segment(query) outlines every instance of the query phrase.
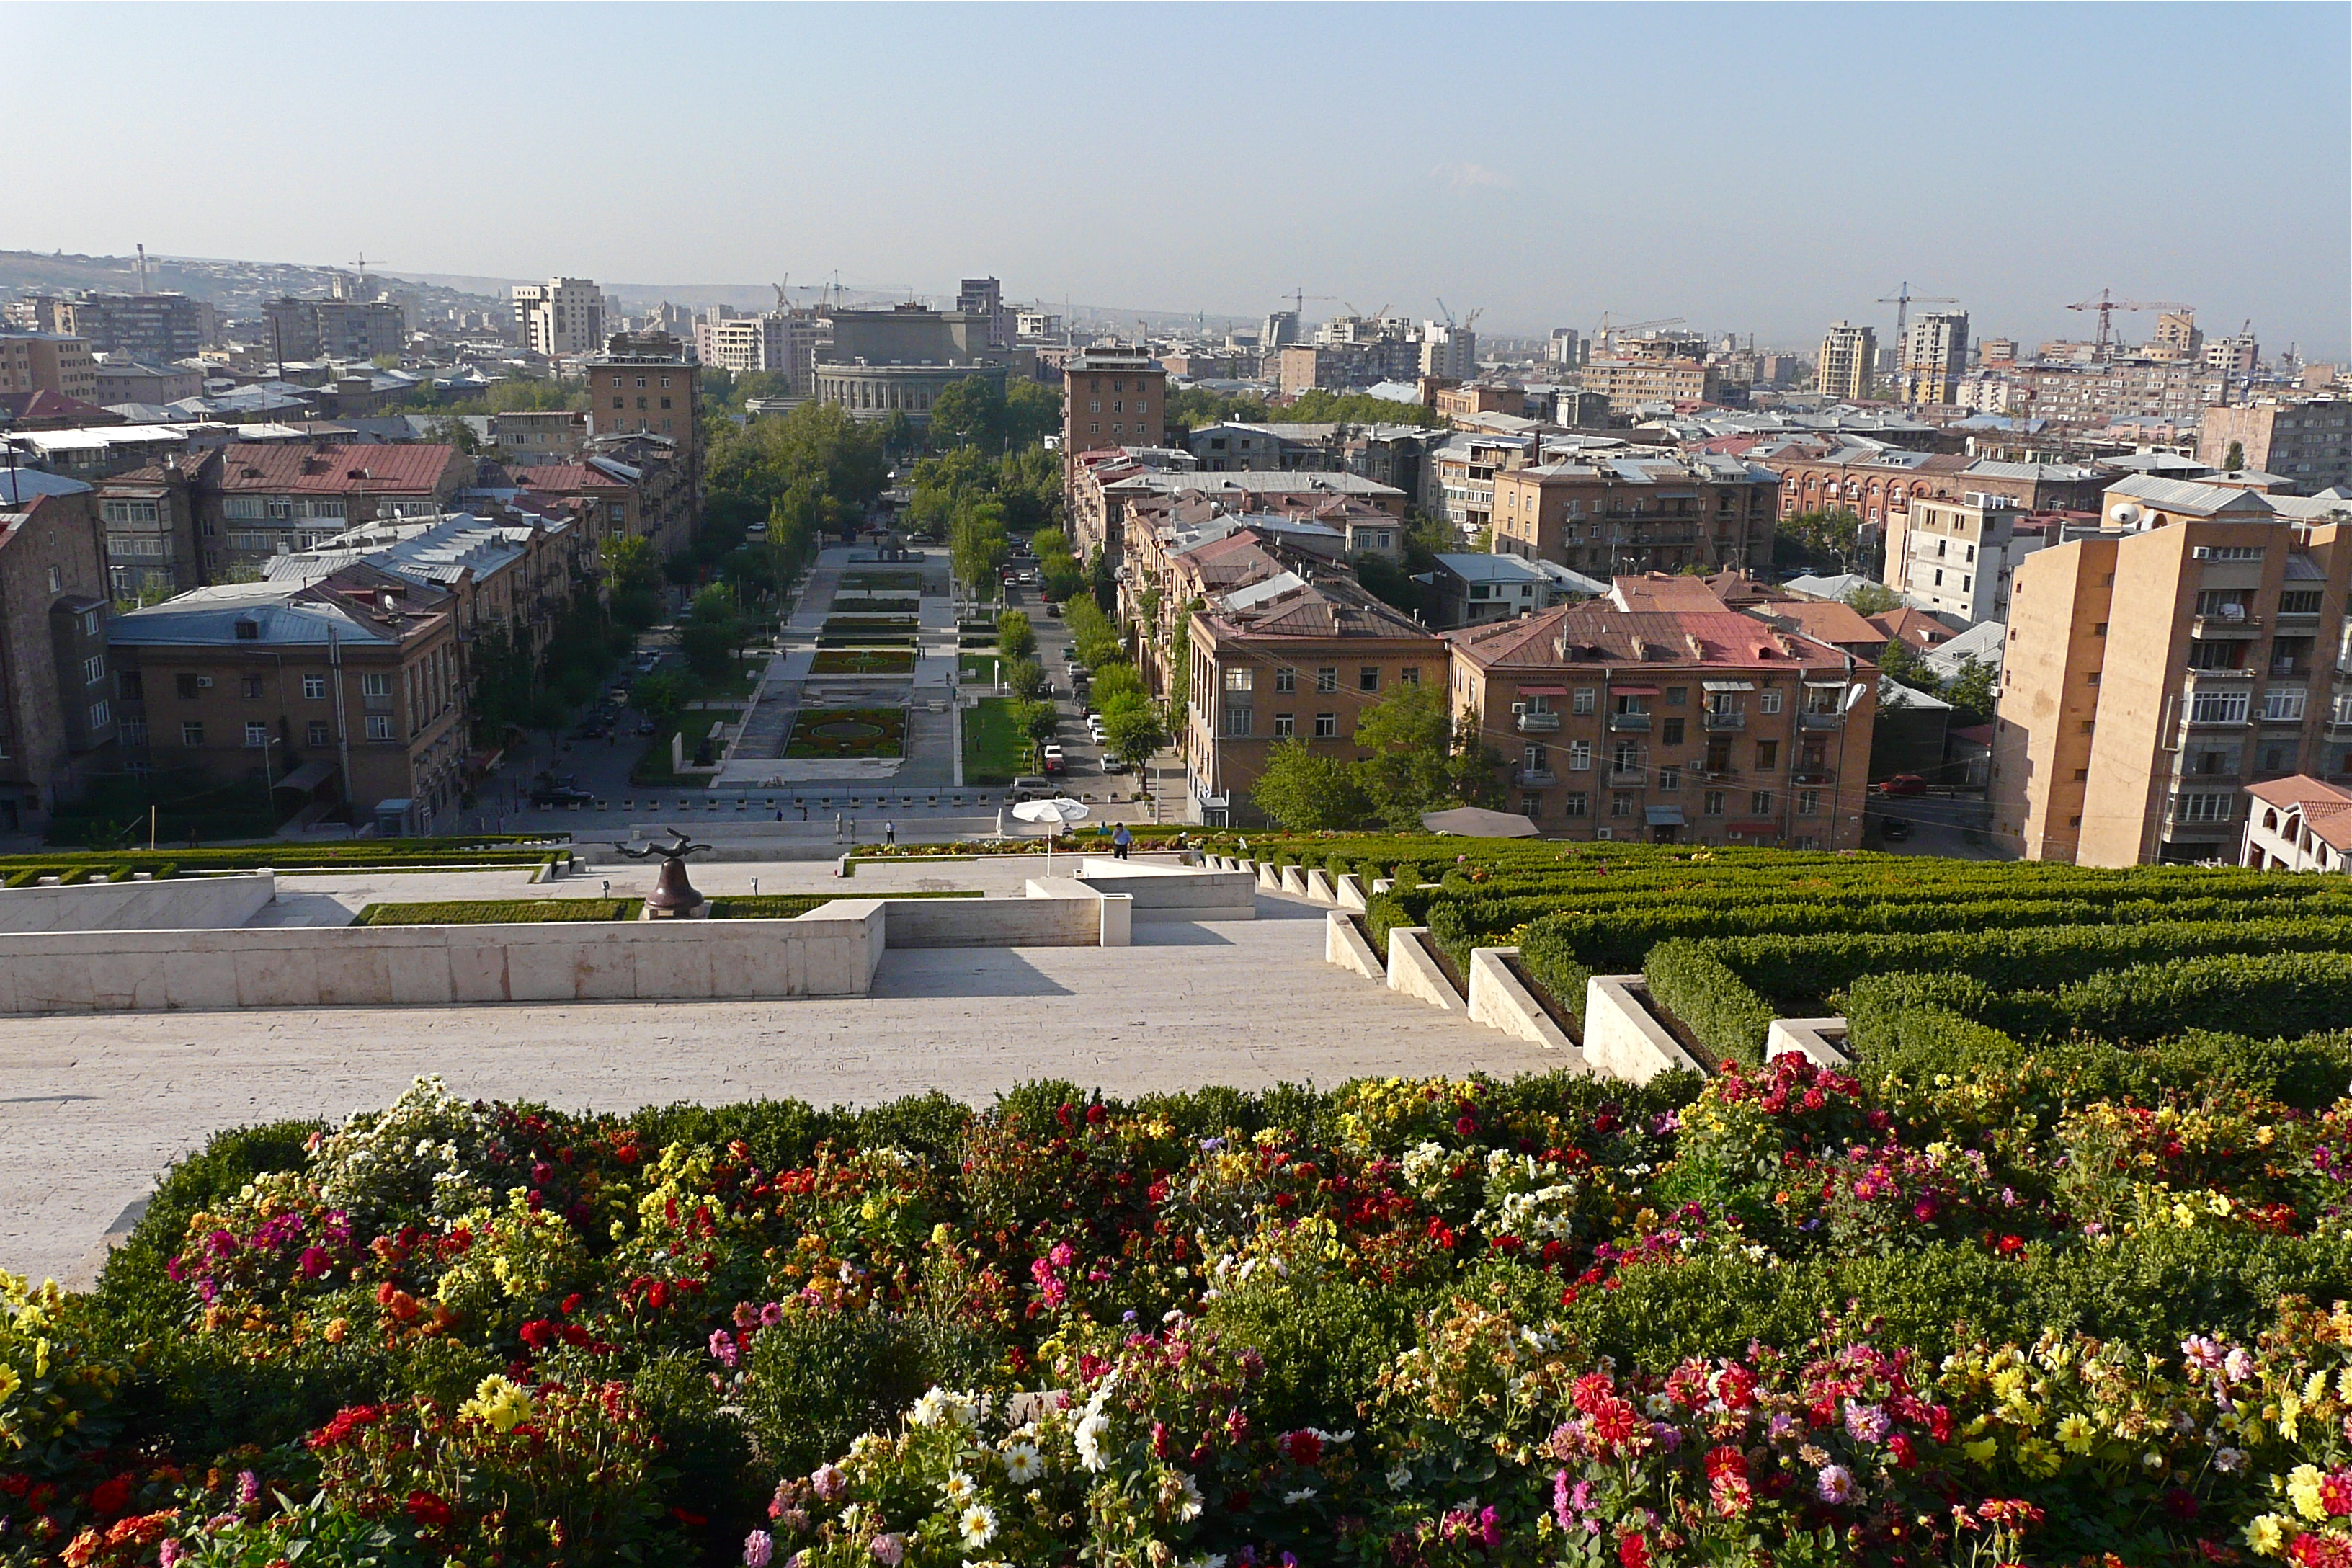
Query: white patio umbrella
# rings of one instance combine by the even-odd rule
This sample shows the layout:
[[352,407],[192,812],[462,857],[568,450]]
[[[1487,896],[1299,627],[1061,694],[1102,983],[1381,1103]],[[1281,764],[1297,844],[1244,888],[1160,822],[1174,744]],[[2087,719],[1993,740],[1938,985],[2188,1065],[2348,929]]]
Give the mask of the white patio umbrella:
[[1090,808],[1083,803],[1067,797],[1055,796],[1017,803],[1012,809],[1013,816],[1022,821],[1048,824],[1047,877],[1052,875],[1052,835],[1061,827],[1090,816]]

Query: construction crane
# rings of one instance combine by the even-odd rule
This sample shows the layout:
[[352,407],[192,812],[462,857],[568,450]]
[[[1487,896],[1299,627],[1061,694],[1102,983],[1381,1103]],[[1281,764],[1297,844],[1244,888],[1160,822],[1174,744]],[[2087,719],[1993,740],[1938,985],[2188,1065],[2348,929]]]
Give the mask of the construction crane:
[[1910,293],[1906,280],[1898,285],[1898,292],[1895,296],[1880,297],[1876,302],[1893,302],[1898,305],[1897,327],[1895,336],[1895,344],[1899,355],[1906,335],[1908,305],[1913,302],[1937,303],[1958,303],[1958,300],[1953,297],[1916,296]]
[[1307,300],[1336,300],[1337,296],[1318,294],[1309,295],[1304,292],[1303,286],[1298,286],[1286,297],[1294,299],[1294,314],[1304,320],[1303,310],[1304,302]]
[[789,272],[785,272],[783,282],[771,284],[776,295],[777,308],[780,312],[789,313],[791,309],[788,294]]
[[2178,301],[2140,301],[2114,300],[2108,289],[2103,289],[2097,297],[2065,306],[2071,310],[2097,312],[2098,322],[2095,344],[2095,360],[2106,360],[2111,339],[2111,313],[2117,310],[2143,310],[2193,311],[2194,307]]
[[1591,341],[1597,344],[1613,344],[1613,333],[1624,333],[1685,324],[1685,317],[1664,318],[1629,323],[1619,323],[1612,329],[1610,319],[1612,312],[1605,311],[1600,322],[1592,332]]

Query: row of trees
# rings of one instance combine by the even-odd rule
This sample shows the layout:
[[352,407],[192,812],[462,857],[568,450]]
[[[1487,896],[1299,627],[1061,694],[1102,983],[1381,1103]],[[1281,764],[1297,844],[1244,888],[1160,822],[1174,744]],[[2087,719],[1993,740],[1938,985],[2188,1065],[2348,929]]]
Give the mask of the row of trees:
[[1499,807],[1505,799],[1499,773],[1504,759],[1477,741],[1475,729],[1451,715],[1443,685],[1402,686],[1359,714],[1353,743],[1357,758],[1300,739],[1276,743],[1251,792],[1252,801],[1280,826],[1293,831],[1418,828],[1424,813],[1463,805]]
[[1000,454],[1009,454],[1037,446],[1060,426],[1063,403],[1060,393],[1029,380],[1015,380],[1002,387],[988,377],[974,374],[944,390],[935,398],[930,412],[929,440],[935,450],[971,447]]
[[1409,424],[1433,429],[1445,422],[1433,409],[1416,404],[1401,403],[1366,394],[1312,389],[1300,393],[1288,404],[1276,403],[1247,394],[1223,393],[1196,387],[1173,392],[1167,400],[1167,421],[1192,429],[1216,423],[1340,423],[1359,425]]

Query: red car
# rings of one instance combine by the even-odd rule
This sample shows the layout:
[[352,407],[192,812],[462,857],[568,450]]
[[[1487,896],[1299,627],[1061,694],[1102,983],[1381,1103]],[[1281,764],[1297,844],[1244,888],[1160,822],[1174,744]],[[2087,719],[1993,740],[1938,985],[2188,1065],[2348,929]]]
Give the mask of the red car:
[[1918,796],[1927,794],[1927,785],[1924,778],[1915,774],[1902,773],[1891,776],[1875,786],[1879,794],[1889,796]]

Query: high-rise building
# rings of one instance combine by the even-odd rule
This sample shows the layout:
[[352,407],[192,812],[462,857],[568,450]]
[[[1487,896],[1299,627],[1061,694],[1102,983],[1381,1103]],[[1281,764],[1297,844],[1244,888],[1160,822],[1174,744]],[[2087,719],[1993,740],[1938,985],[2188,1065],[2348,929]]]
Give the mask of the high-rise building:
[[1948,405],[1956,402],[1959,379],[1968,365],[1969,317],[1964,310],[1935,310],[1921,314],[1907,324],[1902,355],[1902,376],[1906,404]]
[[1420,374],[1467,382],[1477,374],[1476,340],[1475,332],[1466,327],[1432,321],[1423,324]]
[[2203,362],[2206,368],[2242,377],[2252,375],[2259,363],[2259,344],[2251,331],[2243,331],[2230,338],[2207,340],[2202,346]]
[[2195,326],[2193,310],[2168,311],[2159,314],[2155,332],[2147,347],[2147,357],[2197,363],[2200,361],[2205,334]]
[[363,301],[345,298],[307,299],[289,297],[267,302],[263,308],[267,336],[263,345],[276,361],[320,359],[366,360],[399,353],[405,339],[403,308],[392,301]]
[[992,278],[961,279],[956,307],[958,312],[985,316],[989,322],[987,347],[1004,351],[1012,346],[1015,334],[1013,314],[1005,307],[1000,280]]
[[2012,579],[1990,788],[1995,832],[2025,858],[2111,867],[2237,858],[2248,780],[2352,774],[2352,689],[2339,695],[2337,669],[2345,661],[2346,588],[2352,573],[2352,504],[2135,475],[2107,489],[2102,532],[2037,550],[2019,563]]
[[1300,317],[1296,310],[1276,310],[1265,317],[1259,345],[1262,353],[1271,353],[1283,347],[1297,344],[1302,342]]
[[593,280],[557,277],[543,284],[515,284],[511,292],[519,341],[525,349],[551,357],[596,353],[605,342],[604,295]]
[[2237,448],[2238,466],[2284,477],[2297,490],[2310,495],[2337,486],[2352,486],[2352,398],[2324,395],[2300,400],[2265,399],[2250,405],[2209,406],[2203,411],[2197,460],[2215,469],[2231,466],[2231,448]]
[[89,403],[97,402],[97,369],[89,343],[81,339],[50,332],[0,331],[0,395],[47,392]]
[[1082,452],[1108,447],[1160,445],[1164,432],[1166,373],[1142,347],[1113,344],[1089,347],[1071,355],[1065,364],[1064,447],[1066,465]]
[[1555,328],[1551,331],[1545,346],[1545,362],[1555,365],[1574,366],[1581,362],[1581,340],[1577,329]]
[[1868,326],[1857,326],[1843,321],[1833,323],[1823,339],[1816,368],[1816,387],[1827,396],[1853,401],[1871,396],[1876,356],[1874,330]]
[[0,316],[10,326],[82,338],[93,353],[126,355],[152,363],[165,363],[193,355],[217,335],[218,317],[210,305],[175,292],[139,294],[87,291],[62,295],[28,294],[10,303]]

